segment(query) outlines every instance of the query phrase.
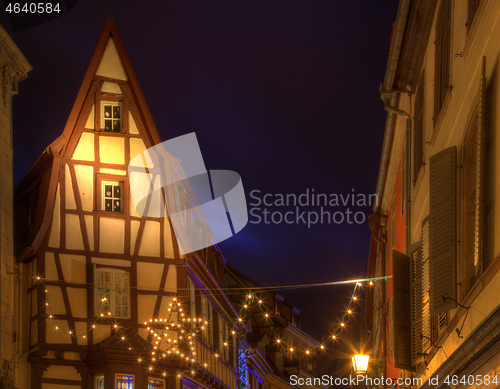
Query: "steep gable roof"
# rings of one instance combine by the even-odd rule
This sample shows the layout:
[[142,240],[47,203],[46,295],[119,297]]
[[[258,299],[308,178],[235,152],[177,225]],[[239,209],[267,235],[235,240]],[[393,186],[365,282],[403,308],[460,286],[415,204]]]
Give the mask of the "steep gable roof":
[[[16,188],[14,195],[16,209],[24,207],[36,212],[40,216],[33,222],[18,221],[16,243],[22,251],[18,256],[19,261],[27,260],[35,255],[50,226],[55,200],[58,178],[62,158],[70,158],[81,134],[74,129],[80,121],[87,122],[89,113],[93,114],[93,109],[86,99],[95,87],[95,82],[114,82],[119,83],[136,106],[141,124],[141,135],[147,148],[162,142],[155,125],[116,24],[113,19],[108,18],[105,23],[91,60],[76,99],[61,135],[48,146]],[[43,177],[48,183],[48,188],[41,191],[40,183]],[[36,204],[32,204],[32,193],[36,193],[38,200]]]

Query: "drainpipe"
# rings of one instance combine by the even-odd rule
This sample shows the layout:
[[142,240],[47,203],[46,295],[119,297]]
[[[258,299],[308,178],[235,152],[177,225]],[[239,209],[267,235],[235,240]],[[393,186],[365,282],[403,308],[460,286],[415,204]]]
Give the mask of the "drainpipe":
[[[405,152],[405,163],[406,167],[405,172],[401,173],[405,175],[405,187],[406,197],[404,200],[406,203],[406,244],[405,254],[409,255],[409,248],[411,244],[411,167],[411,116],[406,112],[397,108],[388,102],[388,99],[383,98],[388,94],[383,92],[381,93],[384,104],[384,108],[389,112],[388,116],[393,113],[393,118],[397,115],[406,119]],[[394,91],[391,95],[390,102],[398,100],[399,92]],[[392,124],[394,127],[394,118]],[[394,134],[394,129],[392,129],[392,130]]]
[[[394,81],[399,62],[400,53],[403,44],[403,40],[410,8],[411,0],[401,0],[399,5],[397,17],[394,29],[388,66],[381,90],[391,92],[393,89]],[[376,190],[376,198],[380,200],[374,204],[373,213],[378,213],[380,210],[380,203],[382,199],[387,175],[388,164],[390,156],[394,132],[395,112],[389,112],[387,116],[382,152],[381,160]],[[396,107],[398,100],[398,96],[393,94],[390,101],[389,106]]]
[[[387,70],[385,76],[384,82],[381,86],[381,96],[384,101],[384,107],[388,111],[385,128],[381,159],[376,189],[376,201],[373,207],[373,213],[378,214],[383,217],[381,210],[381,203],[383,198],[394,135],[396,114],[406,117],[407,123],[406,141],[409,142],[410,124],[410,118],[408,114],[396,108],[399,101],[399,92],[393,90],[394,81],[398,67],[400,55],[410,8],[411,0],[400,0],[397,17],[392,37],[391,48]],[[387,343],[386,334],[387,320],[386,322],[387,312],[382,312],[382,318],[384,361],[383,366],[384,374],[386,377],[387,367]],[[407,243],[408,246],[410,206],[408,201],[406,211]],[[375,241],[379,244],[379,248],[385,248],[384,242],[379,240],[378,234],[372,233],[372,237],[376,237]],[[386,304],[385,287],[385,280],[382,287],[383,295],[383,303]],[[410,148],[407,142],[407,173],[409,165],[408,161]],[[384,259],[382,273],[385,274],[385,257]],[[407,196],[409,192],[407,185]]]

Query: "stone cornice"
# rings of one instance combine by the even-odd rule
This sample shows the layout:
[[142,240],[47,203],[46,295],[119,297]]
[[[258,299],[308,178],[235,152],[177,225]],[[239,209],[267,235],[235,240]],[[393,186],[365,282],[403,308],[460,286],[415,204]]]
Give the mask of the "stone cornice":
[[0,63],[9,67],[13,72],[17,73],[18,77],[18,81],[20,81],[27,78],[27,74],[32,68],[31,66],[20,50],[6,31],[1,25],[0,28]]

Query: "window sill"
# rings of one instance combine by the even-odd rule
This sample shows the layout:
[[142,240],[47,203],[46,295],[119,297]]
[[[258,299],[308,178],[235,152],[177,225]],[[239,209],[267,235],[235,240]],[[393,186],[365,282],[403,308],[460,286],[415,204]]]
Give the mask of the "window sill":
[[102,210],[100,211],[94,211],[94,214],[97,216],[112,217],[124,219],[127,219],[128,216],[129,215],[123,212],[114,212]]

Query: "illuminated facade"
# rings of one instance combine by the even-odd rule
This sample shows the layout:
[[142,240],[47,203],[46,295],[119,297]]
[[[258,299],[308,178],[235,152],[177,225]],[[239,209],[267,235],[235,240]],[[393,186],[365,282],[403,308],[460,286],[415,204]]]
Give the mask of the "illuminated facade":
[[[448,0],[401,1],[393,34],[388,68],[380,94],[388,112],[377,192],[380,201],[369,220],[372,233],[368,277],[393,276],[388,281],[379,283],[368,294],[367,311],[371,326],[372,351],[369,375],[393,378],[404,376],[422,379],[418,387],[433,388],[443,385],[483,386],[497,383],[500,360],[498,342],[500,323],[499,285],[500,279],[500,218],[498,176],[499,168],[497,126],[500,109],[498,80],[500,43],[491,37],[500,35],[500,3],[488,0],[455,2]],[[458,376],[458,382],[444,382],[445,377]]]
[[[23,324],[19,335],[23,340],[19,355],[19,375],[16,383],[19,389],[52,388],[118,389],[227,388],[263,388],[241,381],[244,377],[241,354],[249,348],[240,338],[247,329],[222,289],[227,286],[222,272],[226,262],[219,248],[214,246],[186,255],[181,255],[168,218],[141,216],[136,211],[130,197],[127,165],[133,158],[161,141],[114,21],[107,20],[66,125],[61,135],[49,145],[15,190],[16,244],[20,277],[17,291],[21,308],[16,317]],[[177,198],[180,204],[188,201],[188,188]],[[190,217],[185,222],[189,228]]]

